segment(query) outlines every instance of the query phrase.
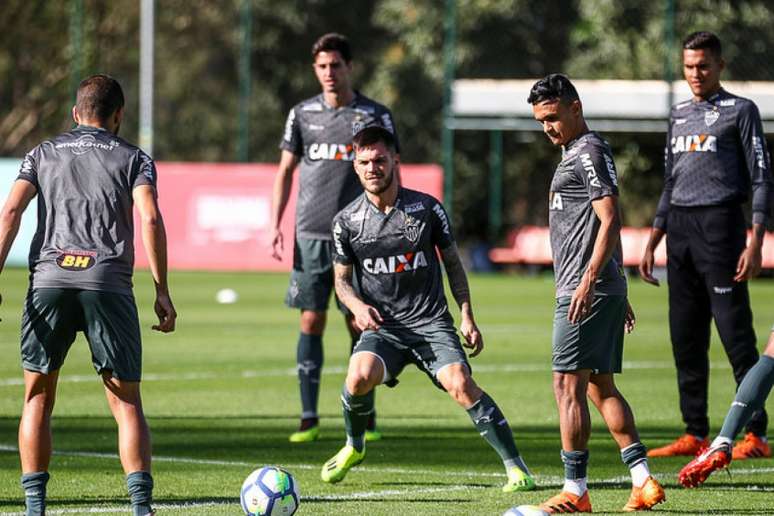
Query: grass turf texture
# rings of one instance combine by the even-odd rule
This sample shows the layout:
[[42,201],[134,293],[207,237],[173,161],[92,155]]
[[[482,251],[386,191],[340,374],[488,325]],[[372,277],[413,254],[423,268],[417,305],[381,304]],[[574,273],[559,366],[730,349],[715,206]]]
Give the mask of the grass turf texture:
[[[144,400],[154,439],[155,502],[163,514],[210,515],[241,514],[237,499],[242,480],[257,466],[274,464],[290,469],[299,484],[302,501],[298,514],[375,515],[398,514],[500,514],[512,505],[537,504],[560,489],[562,472],[557,418],[551,387],[550,338],[553,305],[551,276],[475,276],[471,278],[474,306],[487,345],[482,355],[472,360],[476,380],[497,401],[513,427],[519,449],[538,478],[539,490],[526,494],[501,494],[505,477],[498,457],[476,433],[467,415],[413,367],[405,370],[396,389],[380,388],[377,397],[379,424],[386,439],[368,446],[367,459],[340,484],[330,487],[319,480],[319,468],[344,442],[339,396],[350,346],[338,313],[332,310],[325,340],[325,369],[321,391],[322,439],[313,444],[291,445],[286,436],[296,428],[299,403],[294,369],[298,314],[280,304],[288,281],[285,275],[258,274],[174,273],[171,290],[180,315],[177,332],[169,336],[152,332],[152,295],[148,273],[138,273],[136,281],[144,341]],[[50,514],[128,513],[127,495],[116,452],[116,431],[82,337],[78,337],[63,368],[54,420],[55,449],[48,492]],[[617,381],[632,405],[645,445],[658,446],[682,433],[668,334],[666,288],[652,288],[634,279],[630,294],[638,317],[638,327],[625,343],[625,371]],[[687,458],[651,460],[651,467],[667,488],[667,503],[656,508],[660,512],[696,514],[770,514],[774,508],[774,460],[758,460],[733,463],[731,478],[721,472],[710,478],[705,489],[687,490],[677,487],[676,474]],[[18,330],[21,306],[26,289],[26,270],[4,271],[0,359],[0,514],[19,513],[22,501],[15,441],[23,390],[18,355]],[[618,512],[630,494],[628,473],[598,414],[593,412],[590,472],[591,501],[596,512]],[[710,413],[713,432],[718,430],[733,395],[731,372],[719,341],[714,336],[711,351]],[[763,346],[774,318],[774,281],[758,280],[751,287],[759,346]],[[241,299],[234,305],[216,305],[215,292],[228,287],[238,290]]]

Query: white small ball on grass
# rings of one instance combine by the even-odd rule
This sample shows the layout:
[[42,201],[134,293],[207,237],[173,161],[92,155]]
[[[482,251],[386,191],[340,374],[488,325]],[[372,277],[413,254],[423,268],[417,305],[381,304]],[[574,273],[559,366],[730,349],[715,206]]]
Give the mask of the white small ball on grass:
[[239,296],[235,290],[228,288],[219,290],[216,294],[216,301],[221,304],[232,304],[237,302]]

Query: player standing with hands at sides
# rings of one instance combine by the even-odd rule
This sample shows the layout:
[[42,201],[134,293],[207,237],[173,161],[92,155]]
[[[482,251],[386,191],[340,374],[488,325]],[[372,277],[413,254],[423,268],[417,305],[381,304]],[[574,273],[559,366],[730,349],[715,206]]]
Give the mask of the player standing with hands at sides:
[[634,315],[627,301],[627,285],[622,266],[617,176],[610,147],[597,133],[590,131],[583,116],[582,104],[575,88],[566,76],[553,73],[534,84],[528,98],[534,115],[552,144],[562,146],[562,158],[553,176],[550,189],[549,223],[556,284],[556,309],[554,318],[552,360],[554,393],[558,405],[565,479],[562,492],[541,504],[541,510],[551,513],[592,512],[587,487],[588,442],[591,428],[587,397],[594,403],[620,449],[623,462],[630,468],[633,487],[624,511],[646,510],[665,500],[664,490],[649,472],[645,446],[640,442],[632,411],[614,383],[614,373],[621,373],[624,331],[634,329]]
[[[333,216],[363,191],[353,170],[352,135],[366,125],[379,124],[394,133],[393,118],[388,109],[354,90],[351,83],[352,58],[349,40],[340,34],[329,33],[318,39],[312,47],[313,69],[322,89],[321,93],[294,106],[289,113],[280,147],[282,152],[274,187],[271,221],[272,227],[272,256],[279,260],[284,249],[285,237],[280,229],[281,219],[289,198],[294,170],[299,166],[300,172],[296,217],[293,269],[285,302],[289,307],[301,310],[300,333],[297,346],[297,364],[302,408],[300,429],[289,437],[291,442],[309,442],[319,438],[318,400],[323,356],[322,337],[326,326],[327,310],[333,286],[333,271],[330,228]],[[344,314],[353,349],[361,331],[354,325],[351,314]],[[369,423],[367,437],[371,441],[381,438],[372,415]]]
[[[474,320],[467,280],[445,211],[439,202],[428,195],[400,187],[396,176],[399,159],[393,134],[382,127],[368,127],[354,136],[355,169],[365,192],[335,216],[333,223],[335,287],[339,298],[353,314],[363,333],[351,357],[342,395],[347,444],[322,467],[322,481],[333,483],[341,481],[350,469],[365,458],[365,429],[369,414],[373,411],[373,388],[383,383],[394,386],[401,371],[410,363],[415,364],[467,411],[476,428],[502,458],[509,479],[502,490],[508,492],[532,490],[535,484],[515,445],[511,430],[498,406],[475,382],[446,303],[438,250],[448,276],[450,289],[461,311],[461,332],[473,358],[483,349],[483,340]],[[353,290],[353,275],[358,280],[359,292]]]
[[[730,94],[721,87],[720,76],[724,68],[720,40],[710,32],[695,32],[683,41],[683,72],[694,99],[674,105],[671,111],[665,151],[665,181],[650,237],[639,268],[644,281],[658,286],[658,282],[652,275],[655,249],[666,233],[670,334],[677,375],[681,414],[686,427],[685,434],[666,446],[650,450],[649,457],[693,455],[709,444],[708,398],[710,322],[713,318],[738,384],[758,359],[747,281],[760,272],[766,220],[769,215],[773,187],[766,144],[757,107],[750,100]],[[745,440],[733,448],[734,460],[772,455],[766,439],[767,415],[762,406],[748,422]],[[742,207],[752,186],[752,237],[746,245],[746,223]]]
[[30,201],[37,195],[38,227],[29,250],[30,282],[22,319],[21,350],[25,387],[24,402],[18,437],[27,516],[45,515],[45,499],[52,445],[51,419],[60,367],[78,331],[83,331],[91,349],[93,365],[102,378],[109,406],[118,426],[119,456],[124,470],[134,516],[152,515],[151,439],[140,396],[141,362],[141,339],[138,317],[132,290],[134,255],[133,206],[140,214],[142,240],[146,248],[156,292],[154,309],[160,321],[152,329],[167,333],[175,330],[176,313],[168,292],[166,238],[163,221],[157,203],[155,164],[147,154],[117,136],[124,113],[124,96],[118,81],[106,75],[93,75],[80,83],[72,116],[78,127],[34,147],[26,156],[0,216],[0,266],[4,265],[24,212]]

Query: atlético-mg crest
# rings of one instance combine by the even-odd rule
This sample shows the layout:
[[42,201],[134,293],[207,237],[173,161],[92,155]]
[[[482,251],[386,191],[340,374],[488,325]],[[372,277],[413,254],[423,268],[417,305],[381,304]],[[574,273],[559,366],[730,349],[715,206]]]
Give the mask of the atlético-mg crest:
[[707,111],[705,112],[704,119],[705,123],[708,127],[712,125],[719,119],[720,115],[719,111],[715,109],[716,110]]
[[406,239],[415,244],[419,238],[421,231],[420,221],[411,217],[406,217],[404,229],[404,235]]

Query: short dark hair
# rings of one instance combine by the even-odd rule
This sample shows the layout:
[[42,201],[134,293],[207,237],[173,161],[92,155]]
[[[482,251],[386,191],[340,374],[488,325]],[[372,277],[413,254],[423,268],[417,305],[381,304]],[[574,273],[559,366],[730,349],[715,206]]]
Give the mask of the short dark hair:
[[353,136],[353,146],[356,150],[362,147],[371,146],[381,142],[394,155],[397,151],[396,140],[392,132],[381,126],[377,125],[371,125],[362,129]]
[[79,85],[76,98],[76,109],[80,117],[89,120],[105,121],[124,105],[124,95],[121,87],[117,80],[107,75],[97,74],[86,78]]
[[527,102],[533,105],[549,100],[558,100],[566,103],[570,103],[576,100],[580,100],[578,93],[574,86],[566,75],[555,73],[547,76],[536,82],[531,89]]
[[311,51],[313,59],[314,60],[321,51],[330,52],[335,51],[339,53],[345,62],[349,63],[352,59],[352,54],[350,44],[347,37],[338,33],[327,33],[320,37],[314,44]]
[[714,33],[706,31],[698,31],[692,33],[685,38],[683,42],[683,49],[697,50],[704,49],[708,50],[713,53],[716,57],[720,58],[722,55],[722,47],[720,39]]

